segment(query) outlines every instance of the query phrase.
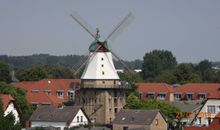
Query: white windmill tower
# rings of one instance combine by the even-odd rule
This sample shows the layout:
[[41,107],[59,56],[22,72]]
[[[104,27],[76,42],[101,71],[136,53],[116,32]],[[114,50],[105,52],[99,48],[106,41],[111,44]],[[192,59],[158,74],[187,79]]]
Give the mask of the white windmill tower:
[[109,124],[115,118],[115,114],[121,110],[125,104],[125,92],[129,90],[129,85],[124,82],[120,81],[119,77],[114,66],[113,61],[112,54],[116,58],[121,61],[121,59],[110,50],[108,46],[107,41],[112,41],[131,21],[135,17],[130,13],[124,18],[108,36],[106,39],[105,39],[99,35],[99,29],[94,30],[78,15],[75,13],[70,16],[78,23],[95,39],[92,43],[89,48],[89,55],[87,60],[80,68],[85,65],[86,66],[83,73],[81,77],[81,86],[80,90],[76,92],[76,99],[75,104],[83,107],[86,113],[93,122],[97,124]]

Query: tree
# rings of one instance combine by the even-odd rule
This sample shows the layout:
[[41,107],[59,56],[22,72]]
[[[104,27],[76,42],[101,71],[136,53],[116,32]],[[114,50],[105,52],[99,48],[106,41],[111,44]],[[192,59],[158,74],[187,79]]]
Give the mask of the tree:
[[15,101],[18,105],[20,109],[22,112],[22,117],[21,121],[24,126],[25,121],[28,120],[33,111],[32,107],[30,105],[27,101],[25,97],[25,90],[21,89],[5,83],[1,82],[0,83],[0,94],[10,94],[14,97]]
[[130,95],[129,95],[126,101],[126,105],[125,107],[129,109],[145,109],[147,110],[158,109],[168,118],[168,122],[172,122],[175,118],[176,120],[176,115],[179,111],[180,112],[179,108],[178,108],[174,106],[169,102],[155,99],[146,99],[142,100],[140,99],[136,96],[132,94]]
[[171,70],[175,68],[177,64],[176,58],[173,55],[170,51],[164,50],[153,50],[152,52],[148,53],[145,54],[143,63],[142,68],[142,75],[143,79],[150,81],[154,79],[161,71],[167,70]]
[[158,82],[170,84],[174,84],[177,83],[177,79],[175,75],[174,76],[174,71],[172,70],[167,70],[163,71],[156,76],[154,80],[154,82]]
[[25,69],[18,70],[16,74],[17,78],[21,81],[37,81],[48,77],[48,74],[46,70],[43,66],[32,66],[34,67],[30,67]]
[[9,66],[2,61],[0,59],[0,81],[6,82],[10,82],[10,75]]
[[15,120],[15,118],[13,114],[11,113],[10,113],[6,116],[4,116],[4,114],[2,106],[2,101],[0,98],[0,124],[1,130],[21,130],[21,125],[19,124],[14,124]]
[[191,64],[185,63],[181,63],[183,64],[179,64],[177,68],[175,69],[174,74],[176,77],[177,78],[177,82],[181,84],[190,83],[196,83],[201,82],[201,80],[199,76],[200,75],[198,75],[195,73],[194,72],[193,65]]
[[213,69],[212,68],[212,63],[207,60],[204,60],[202,61],[195,67],[197,71],[201,77],[202,81],[205,82],[214,82],[215,80],[215,73]]

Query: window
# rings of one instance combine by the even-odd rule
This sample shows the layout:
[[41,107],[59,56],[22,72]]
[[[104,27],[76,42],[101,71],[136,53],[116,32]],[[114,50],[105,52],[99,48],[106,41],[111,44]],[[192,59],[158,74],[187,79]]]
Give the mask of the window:
[[101,66],[102,67],[104,67],[103,63]]
[[199,94],[199,100],[204,100],[206,98],[206,94],[202,93],[204,94]]
[[68,97],[69,101],[73,101],[74,100],[74,96],[76,94],[72,91],[68,91]]
[[81,122],[83,122],[83,116],[81,116]]
[[165,100],[166,96],[166,94],[159,94],[158,97],[160,100]]
[[104,75],[104,71],[102,71],[102,75]]
[[101,58],[102,62],[104,59],[105,58]]
[[59,98],[63,98],[63,91],[58,91],[56,92],[57,94],[58,99]]
[[79,116],[77,116],[77,122],[79,122]]
[[174,94],[175,101],[176,100],[180,100],[181,98],[181,94]]
[[211,105],[207,106],[207,112],[210,112],[211,114],[215,114],[215,106],[214,105]]
[[102,81],[103,84],[105,84],[105,81]]
[[155,124],[156,126],[160,123],[158,123],[158,119],[155,120]]
[[128,130],[128,126],[125,126],[124,125],[123,130]]
[[118,111],[117,107],[116,109],[115,107],[114,112],[117,113]]
[[38,91],[40,90],[34,89],[32,90],[31,91],[31,92],[36,93],[40,92]]
[[193,100],[193,94],[187,94],[186,96],[187,100]]
[[148,94],[147,92],[147,98],[151,98],[154,99],[155,97],[154,93],[153,92],[149,92]]

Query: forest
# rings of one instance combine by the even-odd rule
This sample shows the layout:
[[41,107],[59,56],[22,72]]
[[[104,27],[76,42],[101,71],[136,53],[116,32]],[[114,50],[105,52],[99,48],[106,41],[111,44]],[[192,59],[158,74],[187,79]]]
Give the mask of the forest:
[[[171,84],[199,83],[213,83],[220,82],[220,69],[213,69],[220,66],[220,62],[213,62],[205,59],[197,63],[178,63],[176,58],[171,51],[165,50],[153,50],[153,51],[145,53],[142,60],[139,59],[131,61],[123,61],[123,63],[118,60],[114,60],[114,64],[116,69],[125,69],[124,73],[118,73],[122,80],[131,80],[137,82],[161,82]],[[87,56],[81,55],[75,55],[57,56],[46,54],[33,54],[35,55],[23,56],[13,56],[1,55],[0,58],[1,63],[0,64],[2,73],[5,72],[3,68],[6,68],[6,70],[10,71],[14,70],[16,76],[19,81],[36,81],[45,78],[79,78],[83,71],[83,66],[82,69],[77,69],[87,60]],[[10,82],[10,74],[3,80],[2,81]],[[131,71],[135,69],[141,69],[143,72],[138,73]]]

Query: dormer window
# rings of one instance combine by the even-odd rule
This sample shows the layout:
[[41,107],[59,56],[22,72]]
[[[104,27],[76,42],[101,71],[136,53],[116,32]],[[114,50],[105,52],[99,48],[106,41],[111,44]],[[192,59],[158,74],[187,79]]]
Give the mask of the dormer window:
[[165,100],[166,98],[166,92],[161,92],[158,94],[158,98],[161,100]]
[[56,93],[58,98],[63,98],[63,97],[64,93],[63,95],[64,91],[62,90],[57,90],[57,92]]
[[199,95],[199,100],[204,100],[206,97],[206,93],[199,93],[198,97]]
[[187,93],[186,96],[187,100],[193,100],[193,93]]
[[38,91],[40,90],[34,89],[32,90],[31,91],[31,92],[36,93],[40,92]]

